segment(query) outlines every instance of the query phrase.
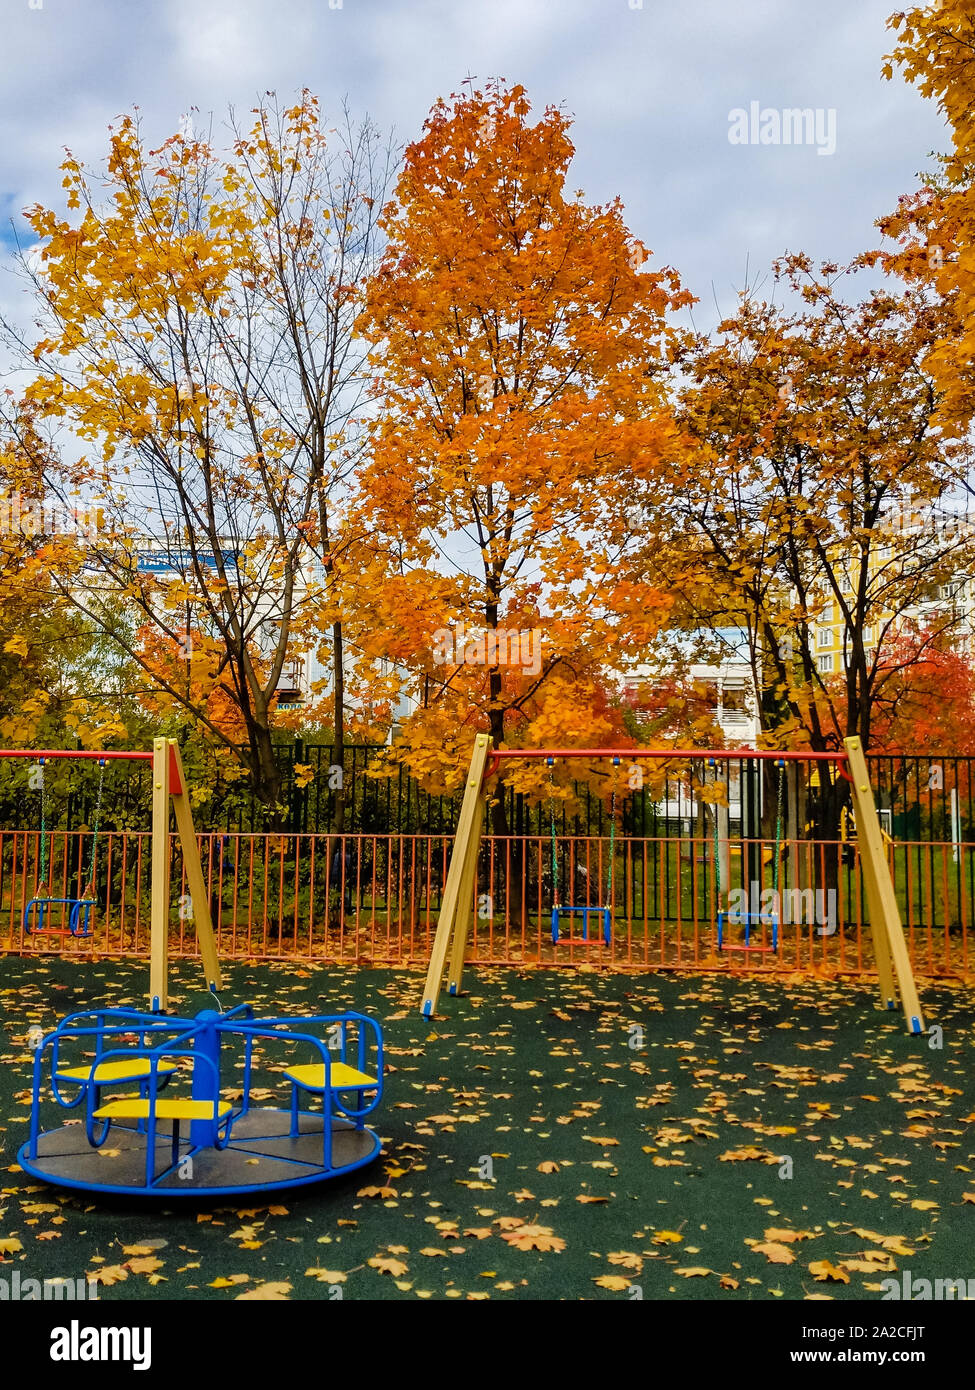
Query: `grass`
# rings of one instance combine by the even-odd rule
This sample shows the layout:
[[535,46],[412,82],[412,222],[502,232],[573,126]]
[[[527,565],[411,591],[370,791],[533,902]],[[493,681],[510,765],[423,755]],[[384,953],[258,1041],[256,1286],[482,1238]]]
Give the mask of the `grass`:
[[[875,1010],[872,988],[815,981],[780,983],[719,977],[486,969],[469,972],[466,997],[443,1001],[443,1018],[426,1024],[416,1012],[422,977],[406,971],[245,964],[230,967],[224,1005],[250,1000],[260,1012],[306,1012],[354,1006],[384,1020],[391,1069],[379,1125],[386,1151],[375,1167],[314,1189],[244,1206],[220,1201],[184,1207],[88,1200],[29,1182],[14,1161],[26,1130],[30,1059],[25,1034],[79,1007],[144,1002],[145,966],[129,962],[20,959],[0,957],[0,1136],[3,1146],[0,1210],[0,1275],[38,1278],[98,1276],[102,1300],[264,1297],[390,1299],[599,1299],[662,1298],[686,1300],[882,1299],[884,1278],[975,1278],[975,1121],[971,1081],[975,1036],[972,988],[942,983],[923,989],[928,1018],[943,1030],[941,1048],[906,1033],[901,1015]],[[206,1005],[195,966],[176,967],[173,1006],[186,1013]]]

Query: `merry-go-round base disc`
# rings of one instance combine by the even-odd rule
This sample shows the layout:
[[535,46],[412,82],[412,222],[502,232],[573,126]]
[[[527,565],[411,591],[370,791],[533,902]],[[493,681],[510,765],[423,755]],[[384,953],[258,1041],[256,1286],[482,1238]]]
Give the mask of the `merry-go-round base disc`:
[[372,1162],[382,1150],[378,1136],[369,1128],[356,1129],[350,1121],[332,1118],[332,1166],[327,1171],[323,1165],[323,1119],[321,1114],[300,1113],[297,1135],[292,1135],[290,1111],[254,1108],[234,1121],[230,1143],[223,1149],[197,1147],[181,1135],[177,1157],[174,1161],[171,1123],[162,1121],[157,1125],[155,1176],[147,1186],[147,1135],[133,1127],[114,1124],[104,1144],[97,1149],[88,1144],[83,1123],[69,1124],[40,1135],[34,1157],[28,1157],[28,1143],[21,1147],[17,1160],[27,1174],[56,1186],[124,1195],[181,1196],[236,1194],[309,1185],[342,1176]]

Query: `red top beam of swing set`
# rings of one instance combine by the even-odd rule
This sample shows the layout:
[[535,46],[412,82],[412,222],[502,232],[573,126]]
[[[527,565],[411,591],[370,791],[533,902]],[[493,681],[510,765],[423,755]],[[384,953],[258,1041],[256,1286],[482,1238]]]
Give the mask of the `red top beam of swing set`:
[[[846,752],[796,752],[748,749],[716,750],[661,749],[645,748],[610,748],[592,749],[564,748],[560,749],[510,749],[490,750],[485,771],[485,777],[496,774],[501,758],[549,759],[566,758],[625,758],[632,762],[647,759],[673,760],[678,758],[715,760],[756,759],[799,762],[806,761],[830,761],[841,765],[849,762]],[[840,774],[849,781],[849,774],[840,766]]]
[[[39,750],[31,749],[9,750],[0,749],[0,758],[23,758],[41,761],[63,759],[95,760],[100,762],[104,768],[105,762],[109,760],[147,761],[154,762],[155,755],[153,751],[103,750]],[[179,795],[185,791],[174,747],[168,747],[169,784],[172,794]]]
[[32,749],[6,750],[0,749],[0,758],[57,759],[68,759],[107,760],[112,759],[153,761],[152,751],[128,751],[108,750],[104,751],[82,750],[38,750]]
[[845,763],[849,756],[843,752],[798,752],[746,749],[720,750],[652,749],[635,747],[619,749],[580,749],[576,748],[558,749],[508,749],[492,750],[489,756],[492,761],[504,758],[568,758],[627,757],[633,759],[713,758],[725,760],[751,758],[796,761],[821,760]]

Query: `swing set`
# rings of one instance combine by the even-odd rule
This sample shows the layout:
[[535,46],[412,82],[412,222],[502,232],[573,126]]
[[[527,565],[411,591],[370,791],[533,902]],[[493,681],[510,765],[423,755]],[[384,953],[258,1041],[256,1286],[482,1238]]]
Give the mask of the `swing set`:
[[[89,937],[91,933],[91,913],[96,904],[95,880],[97,851],[106,763],[113,760],[151,763],[151,814],[150,963],[149,1002],[153,1014],[168,1008],[168,930],[170,881],[169,825],[170,809],[174,814],[208,990],[214,993],[221,987],[221,974],[206,890],[179,747],[174,739],[156,738],[151,751],[105,750],[48,750],[0,749],[0,758],[31,760],[40,765],[41,817],[38,882],[23,915],[24,931],[33,936]],[[52,897],[48,881],[51,832],[47,828],[44,783],[45,764],[57,760],[98,761],[100,772],[89,867],[78,896]],[[48,918],[52,908],[59,905],[67,910],[68,927],[52,927]]]
[[[90,915],[96,901],[96,876],[97,853],[106,764],[106,756],[98,756],[100,773],[99,777],[88,873],[80,875],[81,889],[78,897],[51,897],[48,877],[50,834],[46,826],[45,764],[52,754],[48,753],[38,758],[37,767],[40,795],[40,812],[39,879],[35,896],[26,905],[23,916],[23,928],[29,934],[46,934],[55,936],[87,937],[91,936]],[[53,927],[46,919],[51,908],[60,905],[68,908],[68,927]]]
[[[551,918],[551,934],[553,943],[569,945],[588,944],[601,938],[588,936],[588,919],[591,914],[602,918],[602,943],[608,947],[612,943],[613,863],[616,817],[616,786],[614,781],[611,793],[610,828],[606,890],[603,904],[599,906],[583,905],[560,905],[560,879],[557,848],[554,788],[554,757],[549,756],[546,761],[550,770],[549,801],[551,836],[553,899]],[[560,935],[560,922],[562,917],[573,914],[582,914],[582,937],[566,937]],[[621,759],[617,755],[613,759],[613,766],[618,767]]]
[[[775,844],[773,854],[773,910],[769,912],[728,912],[720,908],[722,901],[722,854],[719,842],[718,807],[712,807],[714,843],[714,861],[715,883],[719,906],[717,917],[717,951],[729,950],[744,953],[778,953],[780,915],[778,906],[780,902],[779,889],[783,820],[782,816],[785,761],[779,757],[776,762],[778,772]],[[754,925],[771,926],[771,945],[751,944],[751,929]],[[745,927],[741,942],[726,941],[725,936],[726,924]],[[717,768],[716,758],[709,758],[708,765]]]
[[[715,814],[715,866],[717,897],[717,943],[720,951],[778,951],[779,941],[778,889],[782,839],[782,803],[785,764],[829,762],[850,783],[863,883],[867,900],[881,1006],[896,1009],[898,993],[909,1033],[925,1033],[925,1027],[860,739],[846,738],[843,752],[786,753],[749,749],[724,750],[662,749],[490,749],[488,734],[476,735],[421,1002],[421,1015],[428,1020],[435,1014],[446,971],[448,994],[459,995],[471,919],[489,783],[498,774],[503,760],[544,758],[550,770],[550,813],[552,829],[553,907],[551,921],[553,943],[573,941],[559,935],[563,915],[583,914],[583,942],[592,941],[586,926],[589,915],[602,915],[602,946],[612,947],[613,866],[616,808],[614,789],[610,831],[610,852],[605,901],[597,907],[561,904],[551,771],[557,759],[611,759],[616,767],[624,757],[628,762],[694,760],[713,767],[739,760],[774,760],[778,768],[778,785],[774,873],[776,910],[772,913],[728,912],[720,867],[721,855]],[[755,925],[772,926],[772,947],[753,945],[750,929]],[[744,940],[732,944],[726,936],[729,925],[744,926]]]

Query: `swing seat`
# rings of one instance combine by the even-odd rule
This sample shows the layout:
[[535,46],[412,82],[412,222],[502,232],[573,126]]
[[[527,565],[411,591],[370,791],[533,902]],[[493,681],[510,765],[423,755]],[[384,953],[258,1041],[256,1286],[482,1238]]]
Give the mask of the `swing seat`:
[[[733,913],[719,912],[717,916],[717,948],[719,952],[726,950],[744,953],[777,954],[779,921],[775,914],[761,913]],[[750,944],[750,929],[753,924],[757,925],[772,926],[772,942],[770,946]],[[724,929],[726,925],[744,926],[745,935],[742,942],[724,942]]]
[[[607,907],[594,907],[579,905],[553,905],[551,920],[552,941],[556,944],[601,944],[610,945],[612,936],[611,925],[611,909]],[[567,937],[560,935],[560,916],[581,912],[583,919],[583,937]],[[603,919],[602,934],[590,937],[588,933],[588,915],[600,915]]]
[[[23,924],[24,931],[30,934],[46,934],[63,937],[87,937],[91,935],[90,920],[91,909],[95,905],[93,899],[57,898],[36,898],[29,901],[24,911]],[[70,907],[68,928],[59,927],[55,928],[45,924],[47,909],[54,905],[62,905]],[[32,927],[30,919],[32,909],[35,909],[36,921]]]

